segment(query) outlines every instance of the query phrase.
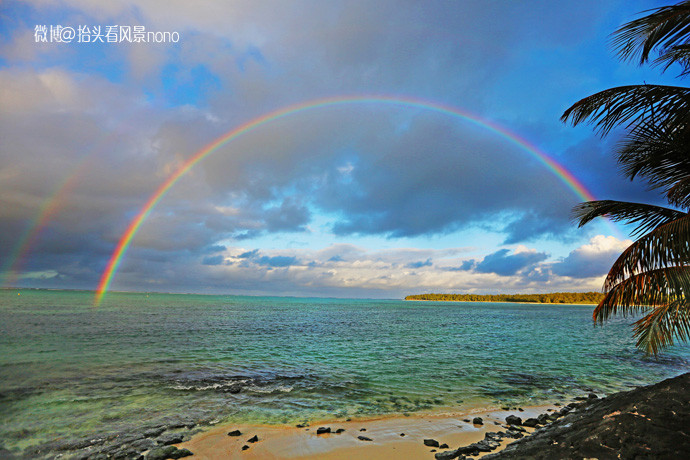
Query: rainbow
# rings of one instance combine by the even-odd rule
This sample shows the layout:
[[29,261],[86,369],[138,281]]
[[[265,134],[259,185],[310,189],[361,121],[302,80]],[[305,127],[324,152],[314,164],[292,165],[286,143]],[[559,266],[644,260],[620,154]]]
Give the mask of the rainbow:
[[23,233],[4,264],[0,269],[0,287],[13,287],[23,269],[28,253],[42,231],[48,223],[65,204],[65,196],[71,193],[78,180],[88,166],[90,156],[81,159],[74,171],[58,184],[53,191],[42,203],[36,214]]
[[278,109],[253,119],[224,134],[198,151],[185,161],[174,173],[170,175],[148,199],[131,222],[119,241],[100,279],[95,298],[95,305],[99,305],[108,289],[114,274],[117,270],[127,249],[142,223],[161,199],[176,182],[200,161],[227,143],[242,135],[271,122],[302,112],[336,106],[363,104],[380,104],[428,110],[464,120],[499,135],[529,153],[566,184],[583,201],[595,200],[594,196],[566,169],[534,145],[499,124],[453,106],[417,98],[402,96],[385,96],[379,95],[367,96],[357,95],[355,96],[340,96],[306,101]]

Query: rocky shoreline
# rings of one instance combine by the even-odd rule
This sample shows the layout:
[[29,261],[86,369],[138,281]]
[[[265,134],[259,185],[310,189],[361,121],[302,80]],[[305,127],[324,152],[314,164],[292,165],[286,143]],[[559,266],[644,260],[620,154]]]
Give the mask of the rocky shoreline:
[[[517,437],[522,438],[509,444],[500,452],[483,456],[487,460],[522,459],[583,459],[587,458],[608,459],[676,459],[687,458],[690,454],[690,373],[668,379],[656,384],[613,394],[600,400],[594,395],[581,402],[575,402],[550,415],[545,414],[523,421],[517,416],[506,417],[507,431],[486,433],[484,441],[434,454],[437,460],[463,459],[496,449],[500,440],[507,437]],[[530,436],[520,437],[520,426],[538,427]]]
[[[413,442],[424,450],[417,448],[405,458],[424,458],[424,452],[429,452],[429,459],[444,460],[476,458],[494,459],[617,458],[687,458],[690,449],[690,372],[655,384],[598,398],[596,393],[578,397],[566,405],[556,404],[548,409],[503,408],[499,411],[487,412],[484,418],[477,416],[451,421],[450,430],[446,427],[443,435],[436,431],[418,431],[413,437],[400,431],[398,441],[383,438],[361,427],[363,423],[355,421],[359,426],[356,430],[323,426],[298,425],[292,429],[304,436],[324,437],[346,435],[361,446]],[[77,440],[59,440],[27,448],[20,458],[131,459],[166,460],[193,456],[194,444],[188,443],[199,433],[207,431],[201,427],[214,425],[214,421],[174,420],[134,432],[113,433],[93,438]],[[253,445],[268,438],[263,434],[259,437],[219,426],[213,430],[225,429],[223,437],[237,440],[237,449],[245,456]],[[344,437],[341,441],[322,439],[335,454],[346,445]],[[459,437],[452,443],[452,434],[457,431],[471,434],[462,445]],[[0,458],[18,458],[0,445]],[[389,420],[389,430],[402,427],[403,421]],[[231,446],[222,441],[226,453]],[[197,453],[205,458],[212,458],[202,452]],[[295,438],[300,443],[306,438]]]

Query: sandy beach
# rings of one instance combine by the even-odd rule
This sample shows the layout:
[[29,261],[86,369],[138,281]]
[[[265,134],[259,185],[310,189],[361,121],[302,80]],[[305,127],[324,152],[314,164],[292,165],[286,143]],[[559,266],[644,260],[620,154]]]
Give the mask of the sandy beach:
[[[464,411],[438,413],[345,421],[325,421],[311,424],[307,427],[284,427],[253,425],[228,425],[218,426],[196,435],[189,441],[176,445],[180,448],[188,448],[198,459],[268,459],[323,460],[365,459],[380,460],[394,458],[403,460],[434,459],[434,453],[455,448],[483,440],[486,432],[506,430],[505,418],[512,414],[524,418],[535,417],[556,406],[523,407],[523,411],[513,410],[493,410],[479,409]],[[442,444],[448,444],[448,448],[431,447],[424,444],[424,439],[433,439]],[[317,434],[318,427],[330,427],[331,433]],[[504,439],[495,453],[515,439]],[[471,423],[475,417],[483,418],[483,426]],[[229,437],[228,432],[238,430],[243,434]],[[256,435],[259,440],[253,443],[247,441]],[[341,434],[333,433],[339,429],[345,429]],[[360,440],[361,435],[371,440]],[[242,450],[243,445],[250,448]]]

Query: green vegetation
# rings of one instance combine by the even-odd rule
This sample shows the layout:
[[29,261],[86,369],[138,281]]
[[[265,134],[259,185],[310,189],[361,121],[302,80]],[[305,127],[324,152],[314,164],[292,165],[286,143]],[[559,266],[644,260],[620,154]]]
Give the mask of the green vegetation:
[[[589,121],[603,137],[615,128],[624,128],[627,132],[617,151],[617,158],[623,174],[631,180],[642,177],[651,189],[659,190],[671,207],[607,200],[584,202],[573,211],[581,226],[600,216],[634,225],[632,236],[637,239],[616,261],[610,270],[604,284],[604,296],[594,311],[593,319],[601,324],[612,315],[644,312],[645,316],[635,323],[634,333],[638,347],[653,355],[674,343],[674,338],[686,342],[690,337],[690,306],[685,294],[690,290],[690,145],[690,87],[645,84],[606,89],[577,102],[564,113],[562,119],[575,125]],[[635,60],[641,65],[649,62],[665,71],[671,68],[680,69],[680,77],[690,75],[690,2],[686,1],[673,6],[657,8],[645,16],[623,25],[613,35],[612,43],[622,60]]]
[[446,301],[481,302],[517,302],[540,303],[584,304],[598,304],[603,297],[603,293],[591,292],[582,293],[562,292],[557,293],[535,294],[503,294],[489,295],[467,294],[428,294],[412,295],[405,297],[405,300]]

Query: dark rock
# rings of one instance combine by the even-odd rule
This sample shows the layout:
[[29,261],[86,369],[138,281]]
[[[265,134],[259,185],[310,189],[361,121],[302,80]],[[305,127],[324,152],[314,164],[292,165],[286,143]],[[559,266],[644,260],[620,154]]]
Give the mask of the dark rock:
[[400,436],[403,437],[405,436],[405,433],[401,433]]
[[597,399],[598,397],[597,395],[593,393],[589,393],[588,398],[591,399]]
[[457,458],[459,454],[456,450],[452,450],[452,451],[439,452],[435,454],[435,459],[438,460],[451,460]]
[[236,394],[240,393],[242,388],[241,385],[237,384],[238,385],[232,385],[226,388],[225,391],[232,394]]
[[157,437],[165,431],[167,429],[163,426],[159,426],[157,427],[151,428],[143,432],[143,436],[149,438],[153,438]]
[[520,432],[516,431],[508,430],[506,433],[507,436],[512,438],[515,439],[519,439],[524,437],[524,434]]
[[184,438],[184,435],[180,433],[172,433],[160,437],[155,440],[159,445],[166,446],[183,442]]
[[156,445],[156,444],[153,440],[149,439],[142,439],[134,441],[129,445],[133,448],[140,452],[143,451],[149,450],[157,446]]
[[362,428],[358,431],[362,432],[366,431],[366,428]]
[[485,439],[491,440],[494,441],[499,442],[505,437],[504,433],[500,432],[488,432],[486,433],[485,434]]
[[251,443],[255,443],[259,441],[259,439],[257,435],[254,435],[254,436],[247,440],[247,442]]
[[508,425],[522,425],[522,420],[521,418],[514,415],[509,415],[505,420]]
[[145,458],[148,460],[156,460],[177,459],[193,455],[193,453],[187,449],[179,449],[174,446],[167,446],[156,448],[148,452]]
[[478,442],[473,444],[480,452],[490,452],[495,449],[498,445],[500,443],[495,443],[491,441],[486,440],[482,440]]
[[560,416],[564,416],[570,412],[572,410],[564,406],[558,413]]
[[509,428],[509,430],[518,431],[516,432],[526,433],[526,430],[520,426],[516,425],[511,425]]
[[341,428],[340,428],[336,430],[335,431],[336,434],[341,434],[339,433],[345,432],[345,429]]
[[559,407],[563,405],[560,403],[554,403],[554,407],[555,406]]
[[251,447],[247,445],[243,445],[241,449],[242,449],[243,451],[248,449]]
[[575,401],[584,401],[588,399],[588,398],[583,396],[579,396],[574,398]]
[[539,424],[539,420],[535,418],[528,418],[521,424],[524,426],[531,427],[535,427]]
[[316,433],[318,435],[320,434],[331,433],[331,428],[329,427],[318,427]]
[[430,451],[431,453],[436,452],[436,449],[431,449]]
[[524,412],[524,409],[520,407],[519,406],[517,410],[521,412]]
[[472,423],[476,425],[483,425],[483,419],[480,417],[476,417],[472,419]]
[[469,419],[463,419],[463,422],[469,423],[472,421]]
[[546,425],[549,421],[548,414],[540,414],[537,418],[538,422],[542,425]]
[[690,435],[682,427],[690,427],[690,372],[652,385],[595,399],[587,403],[586,410],[573,411],[557,421],[525,438],[511,444],[503,451],[483,458],[483,460],[502,459],[531,459],[542,460],[560,458],[639,459],[686,458],[690,448]]
[[434,447],[439,447],[439,442],[433,439],[424,439],[423,442],[425,446]]
[[361,436],[358,436],[358,439],[362,441],[372,441],[372,439],[364,436],[359,435]]
[[438,445],[439,449],[447,449],[449,448],[448,444],[444,443],[439,446]]
[[240,436],[242,434],[240,430],[233,430],[228,433],[228,436],[234,436],[232,437]]
[[297,428],[304,428],[309,426],[309,425],[305,423],[303,424],[301,423],[296,425]]

